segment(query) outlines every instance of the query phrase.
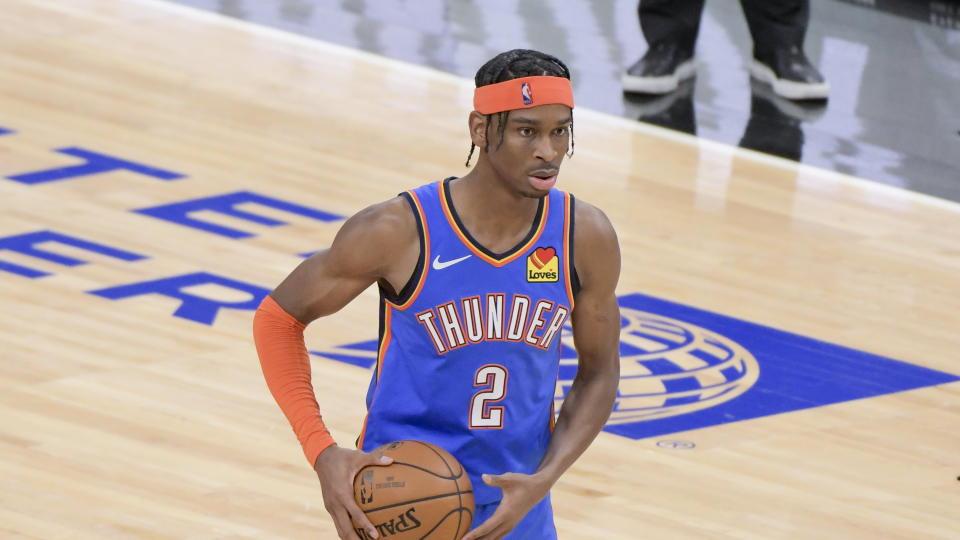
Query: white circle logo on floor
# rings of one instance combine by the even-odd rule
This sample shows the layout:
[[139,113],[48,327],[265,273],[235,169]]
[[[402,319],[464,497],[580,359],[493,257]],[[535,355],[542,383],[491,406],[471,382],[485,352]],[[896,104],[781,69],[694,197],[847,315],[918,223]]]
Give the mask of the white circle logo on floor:
[[[753,355],[741,345],[715,332],[680,320],[621,306],[621,373],[618,394],[608,425],[630,423],[681,415],[715,406],[739,396],[753,386],[759,375],[759,366]],[[560,374],[555,397],[555,410],[559,412],[562,401],[571,384],[578,360],[574,358],[561,358]],[[573,348],[572,334],[568,325],[564,330],[564,345]]]

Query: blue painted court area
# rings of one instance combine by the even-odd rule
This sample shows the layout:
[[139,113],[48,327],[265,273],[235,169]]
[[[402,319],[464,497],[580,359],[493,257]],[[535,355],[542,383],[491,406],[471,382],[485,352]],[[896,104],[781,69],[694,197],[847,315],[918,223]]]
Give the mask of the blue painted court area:
[[[958,381],[959,376],[844,347],[695,308],[639,294],[620,297],[621,307],[663,316],[704,329],[738,344],[755,358],[758,374],[752,386],[730,400],[720,400],[714,405],[687,413],[635,422],[607,425],[606,431],[638,439],[822,406]],[[693,391],[684,395],[702,397],[709,393]],[[623,355],[622,362],[630,362],[630,355]]]
[[[617,402],[605,431],[635,439],[640,439],[828,405],[958,381],[959,376],[864,352],[641,294],[620,296],[622,321],[620,354],[622,370]],[[310,353],[314,355],[366,368],[375,364],[377,341],[368,340]],[[559,372],[557,403],[558,408],[576,372],[576,354],[567,328]]]

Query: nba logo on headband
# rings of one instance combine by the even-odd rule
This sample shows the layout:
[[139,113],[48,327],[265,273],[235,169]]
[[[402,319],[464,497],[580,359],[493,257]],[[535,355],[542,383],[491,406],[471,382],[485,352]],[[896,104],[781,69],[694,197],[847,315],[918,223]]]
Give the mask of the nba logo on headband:
[[[511,110],[551,104],[564,104],[572,109],[574,105],[571,82],[568,78],[551,76],[530,76],[477,87],[474,92],[474,109],[484,115]],[[537,84],[537,101],[533,102],[533,83]]]

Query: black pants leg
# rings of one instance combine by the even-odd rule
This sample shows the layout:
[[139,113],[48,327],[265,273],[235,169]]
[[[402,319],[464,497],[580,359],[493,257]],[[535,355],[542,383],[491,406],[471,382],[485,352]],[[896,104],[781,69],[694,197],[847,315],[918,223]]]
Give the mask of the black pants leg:
[[802,49],[809,20],[809,0],[740,0],[754,43],[753,54],[756,59],[763,61],[769,61],[769,57],[775,49],[795,46]]
[[640,0],[638,6],[638,15],[642,32],[649,46],[664,41],[677,41],[688,52],[692,55],[698,34],[704,0]]

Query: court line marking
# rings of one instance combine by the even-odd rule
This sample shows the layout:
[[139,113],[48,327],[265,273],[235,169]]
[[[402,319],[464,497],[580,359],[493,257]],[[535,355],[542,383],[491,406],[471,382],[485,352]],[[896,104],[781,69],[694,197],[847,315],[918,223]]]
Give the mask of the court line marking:
[[[591,120],[693,146],[727,153],[731,152],[764,164],[802,174],[816,175],[825,180],[856,187],[862,190],[898,197],[960,213],[960,203],[907,189],[799,162],[726,143],[698,137],[690,134],[586,108],[577,108],[577,116],[585,116]],[[378,65],[407,71],[460,86],[463,91],[460,95],[472,95],[473,80],[430,67],[410,63],[369,52],[236,18],[196,7],[173,3],[167,0],[128,0],[158,9],[256,34],[264,35],[283,41],[360,59]]]

